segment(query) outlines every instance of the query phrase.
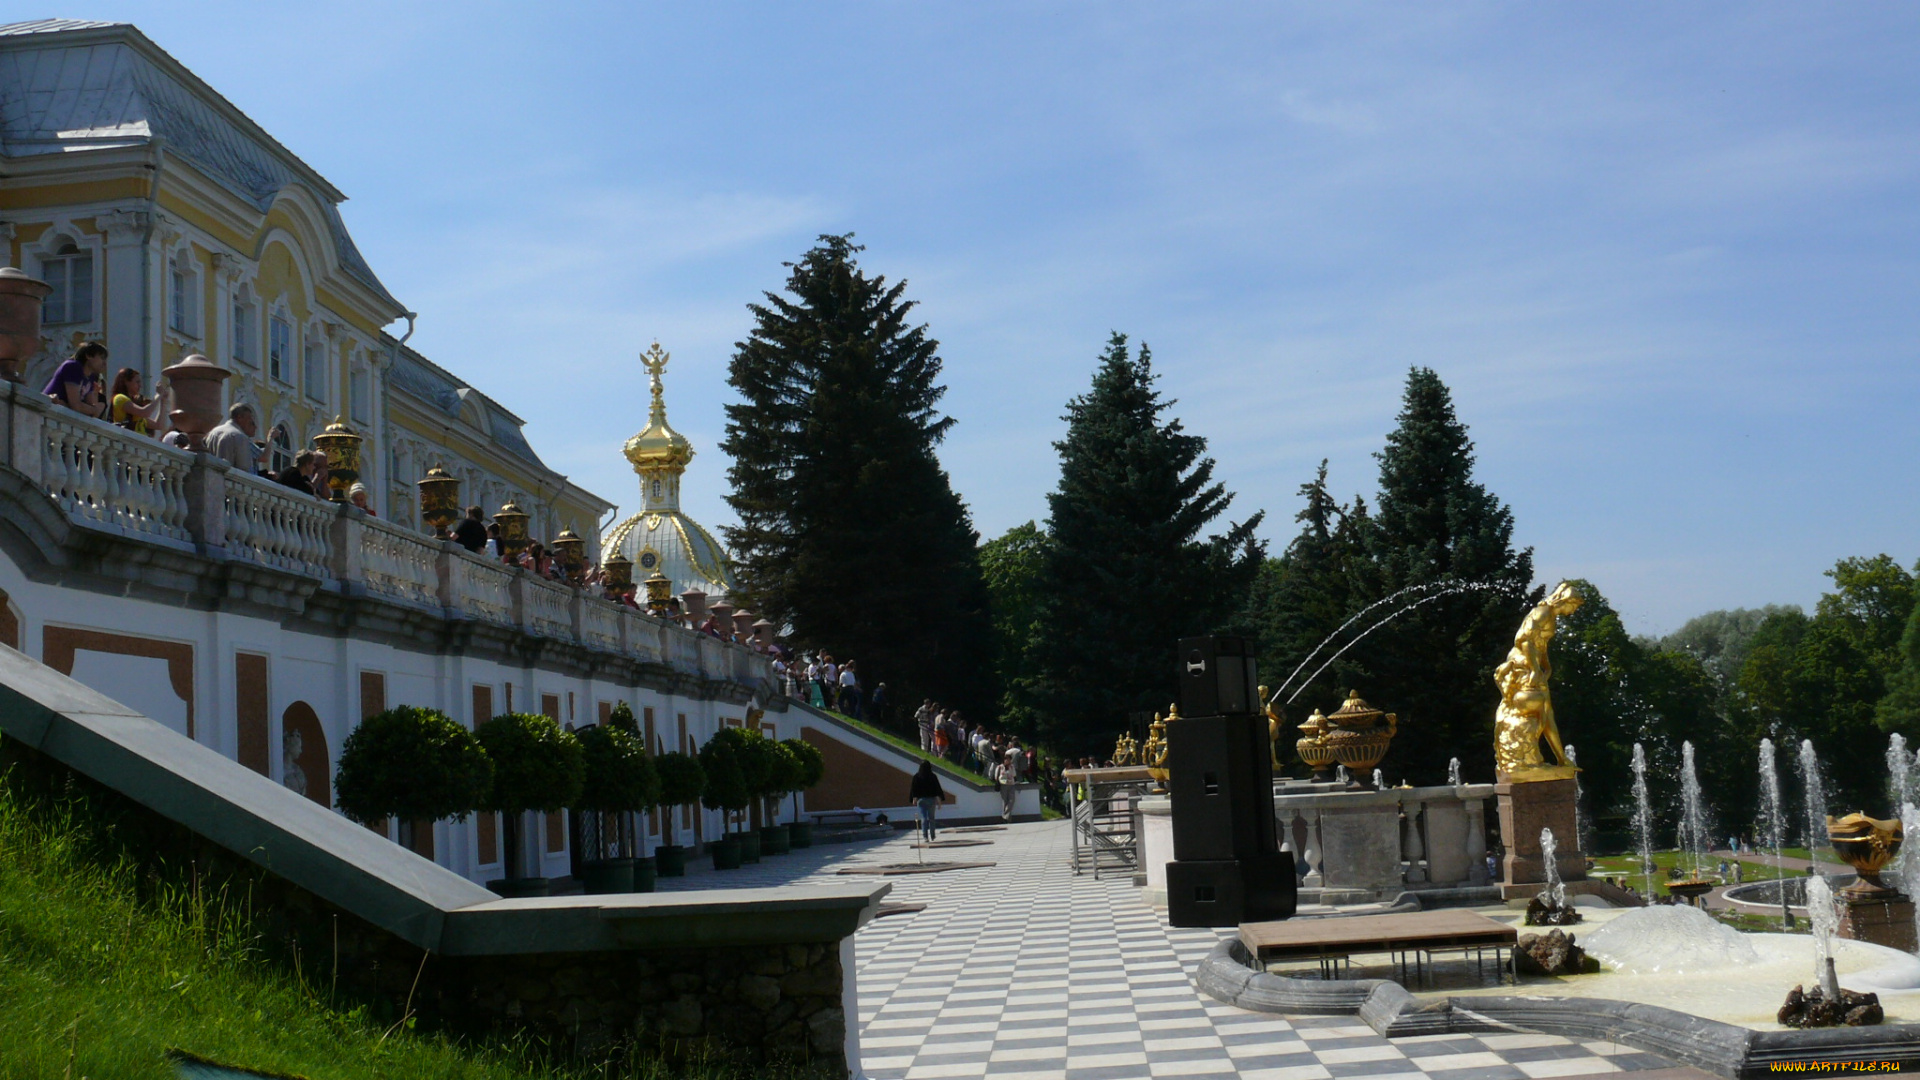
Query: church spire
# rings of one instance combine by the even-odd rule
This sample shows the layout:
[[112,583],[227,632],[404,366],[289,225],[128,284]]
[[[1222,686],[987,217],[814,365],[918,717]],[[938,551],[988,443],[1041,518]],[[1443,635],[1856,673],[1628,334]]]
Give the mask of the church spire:
[[641,479],[643,510],[652,513],[678,510],[680,478],[694,454],[690,441],[670,427],[667,420],[662,376],[670,357],[656,341],[640,359],[650,375],[651,400],[647,427],[626,442],[623,452]]

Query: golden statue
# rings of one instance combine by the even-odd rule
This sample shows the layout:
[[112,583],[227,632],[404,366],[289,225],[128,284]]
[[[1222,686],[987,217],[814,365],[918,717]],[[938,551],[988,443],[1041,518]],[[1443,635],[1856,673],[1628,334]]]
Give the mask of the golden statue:
[[1277,747],[1282,725],[1281,716],[1270,700],[1274,697],[1267,685],[1260,685],[1258,691],[1263,713],[1267,717],[1270,748],[1270,757],[1273,772],[1278,775],[1283,766],[1278,760]]
[[[1525,616],[1506,659],[1493,674],[1503,698],[1496,715],[1496,771],[1501,781],[1519,783],[1571,778],[1578,771],[1567,759],[1551,704],[1548,685],[1551,673],[1548,653],[1558,617],[1573,613],[1583,601],[1570,584],[1563,581]],[[1558,764],[1546,763],[1539,746],[1544,738]]]
[[1166,722],[1178,716],[1170,707],[1170,715],[1166,720],[1156,713],[1149,729],[1148,737],[1142,752],[1142,762],[1148,769],[1150,775],[1156,783],[1152,793],[1164,795],[1168,778],[1167,759]]

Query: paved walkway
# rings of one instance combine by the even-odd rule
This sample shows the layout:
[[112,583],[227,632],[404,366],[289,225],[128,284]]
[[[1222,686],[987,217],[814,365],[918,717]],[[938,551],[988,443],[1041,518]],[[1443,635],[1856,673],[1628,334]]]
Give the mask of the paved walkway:
[[1518,1080],[1672,1068],[1667,1060],[1615,1044],[1527,1034],[1433,1036],[1388,1041],[1352,1017],[1285,1018],[1240,1010],[1201,997],[1190,984],[1191,967],[1220,939],[1221,931],[1170,929],[1127,880],[1071,875],[1067,823],[1051,821],[983,832],[945,832],[941,839],[988,839],[991,845],[915,852],[909,833],[881,841],[813,848],[727,873],[704,873],[661,884],[672,889],[765,885],[831,878],[837,865],[946,861],[994,861],[995,867],[879,879],[894,883],[888,902],[925,903],[926,910],[876,919],[855,938],[864,1070],[872,1080],[992,1077],[1002,1080],[1115,1080],[1173,1077],[1309,1080],[1360,1077],[1374,1080]]

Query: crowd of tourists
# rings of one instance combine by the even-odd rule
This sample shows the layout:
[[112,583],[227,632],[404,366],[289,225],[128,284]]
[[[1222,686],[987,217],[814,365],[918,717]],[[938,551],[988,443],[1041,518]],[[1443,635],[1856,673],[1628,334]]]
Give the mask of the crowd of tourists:
[[[136,434],[146,436],[179,449],[193,449],[188,432],[171,426],[171,389],[163,376],[150,399],[144,393],[144,375],[132,368],[120,368],[109,384],[105,378],[109,355],[106,346],[93,340],[83,343],[55,369],[42,391],[56,404],[87,417],[105,420]],[[250,404],[236,403],[230,407],[226,421],[207,432],[206,450],[238,471],[262,477],[318,499],[332,498],[325,455],[314,449],[301,449],[291,462],[276,472],[263,466],[270,454],[268,442],[254,440],[258,430],[255,411]],[[347,490],[348,501],[373,516],[366,486],[355,481]]]
[[838,661],[830,654],[824,653],[793,655],[790,650],[777,646],[772,649],[775,658],[773,666],[775,675],[781,681],[787,696],[805,701],[817,708],[833,710],[863,721],[884,722],[889,704],[885,682],[875,685],[871,697],[867,695],[855,660]]

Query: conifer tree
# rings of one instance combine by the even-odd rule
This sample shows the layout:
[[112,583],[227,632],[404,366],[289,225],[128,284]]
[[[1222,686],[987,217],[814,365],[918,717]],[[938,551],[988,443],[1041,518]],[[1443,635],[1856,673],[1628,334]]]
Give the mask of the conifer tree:
[[[1380,467],[1379,491],[1368,538],[1375,581],[1369,598],[1383,598],[1405,587],[1452,582],[1474,584],[1476,588],[1429,601],[1389,622],[1351,653],[1365,673],[1366,685],[1357,687],[1371,703],[1399,713],[1400,731],[1390,752],[1391,775],[1438,781],[1452,755],[1461,757],[1470,777],[1492,779],[1493,716],[1500,697],[1491,676],[1509,648],[1519,621],[1533,601],[1531,549],[1512,549],[1512,511],[1473,478],[1473,446],[1466,427],[1456,416],[1448,389],[1431,369],[1413,368],[1409,375],[1397,426],[1376,458]],[[1423,599],[1429,594],[1418,591],[1405,599]]]
[[1204,456],[1205,439],[1185,432],[1179,420],[1164,415],[1174,402],[1160,398],[1147,348],[1132,356],[1125,336],[1115,333],[1086,393],[1068,403],[1066,437],[1055,445],[1061,456],[1061,477],[1050,506],[1031,683],[1042,738],[1064,754],[1107,753],[1131,714],[1164,710],[1175,694],[1174,651],[1178,637],[1221,630],[1241,611],[1264,554],[1253,535],[1260,515],[1202,540],[1201,531],[1227,510],[1233,496],[1212,479],[1214,461]]
[[[1356,496],[1350,504],[1339,503],[1329,488],[1327,462],[1323,459],[1314,479],[1298,489],[1306,504],[1296,517],[1302,529],[1280,557],[1265,561],[1248,610],[1253,634],[1263,645],[1259,663],[1260,679],[1285,702],[1290,678],[1295,686],[1313,676],[1323,663],[1330,662],[1345,638],[1326,641],[1353,613],[1365,606],[1375,579],[1367,562],[1370,516],[1364,500]],[[1351,669],[1344,659],[1333,662],[1320,677],[1321,685],[1341,685]]]
[[776,623],[790,624],[797,643],[856,660],[866,690],[884,680],[896,702],[929,695],[982,714],[990,703],[988,604],[977,557],[977,535],[934,451],[955,420],[939,413],[941,358],[925,326],[908,325],[914,303],[903,298],[905,286],[862,272],[850,236],[825,236],[790,269],[785,295],[766,293],[766,303],[749,305],[756,321],[749,337],[736,345],[728,379],[743,401],[729,405],[724,449],[732,458],[729,501],[741,524],[726,530],[745,601]]

